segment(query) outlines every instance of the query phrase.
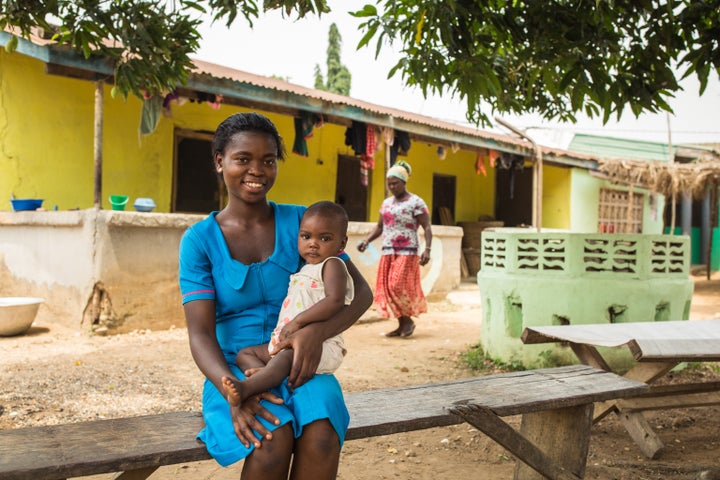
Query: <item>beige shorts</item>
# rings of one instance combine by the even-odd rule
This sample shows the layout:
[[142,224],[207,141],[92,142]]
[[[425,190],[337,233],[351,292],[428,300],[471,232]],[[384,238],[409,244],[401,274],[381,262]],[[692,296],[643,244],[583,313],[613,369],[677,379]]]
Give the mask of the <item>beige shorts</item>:
[[335,372],[340,366],[347,351],[345,347],[344,342],[341,336],[336,336],[326,340],[323,344],[323,349],[319,365],[316,373],[321,374],[330,374]]

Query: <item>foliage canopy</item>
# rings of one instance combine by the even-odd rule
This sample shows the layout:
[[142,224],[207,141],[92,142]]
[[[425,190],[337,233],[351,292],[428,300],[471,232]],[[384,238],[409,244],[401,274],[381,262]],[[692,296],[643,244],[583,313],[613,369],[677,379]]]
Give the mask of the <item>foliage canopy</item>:
[[[510,113],[538,112],[547,119],[574,121],[578,111],[608,121],[611,116],[620,117],[627,107],[632,113],[670,111],[667,100],[680,89],[679,78],[694,75],[699,79],[701,95],[711,74],[720,74],[720,0],[525,0],[383,0],[352,13],[361,20],[364,35],[358,47],[374,45],[377,53],[390,43],[401,44],[401,57],[388,76],[399,74],[407,85],[417,86],[426,94],[451,92],[467,102],[468,120],[481,124],[489,121],[486,105],[495,112]],[[260,4],[255,0],[167,0],[162,7],[149,0],[1,0],[0,28],[15,26],[24,37],[36,26],[55,33],[55,38],[88,56],[101,53],[115,61],[115,92],[125,95],[172,89],[186,81],[191,62],[188,55],[198,50],[200,14],[210,14],[213,19],[231,25],[239,15],[252,22],[262,10],[282,9],[284,14],[302,16],[330,11],[325,0],[266,0]],[[11,40],[5,48],[12,50],[17,43]]]

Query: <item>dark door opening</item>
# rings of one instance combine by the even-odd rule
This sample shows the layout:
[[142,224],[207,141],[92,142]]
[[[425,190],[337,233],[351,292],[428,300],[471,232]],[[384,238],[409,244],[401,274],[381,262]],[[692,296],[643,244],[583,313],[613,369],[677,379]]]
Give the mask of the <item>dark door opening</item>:
[[533,173],[531,168],[524,168],[521,170],[509,169],[501,169],[497,168],[496,174],[495,213],[495,219],[499,221],[503,221],[505,226],[510,226],[532,225],[532,211]]
[[173,191],[172,211],[187,213],[208,213],[222,208],[221,201],[222,183],[213,168],[210,156],[211,146],[211,137],[206,134],[197,133],[191,136],[181,135],[176,136],[176,158]]
[[456,177],[451,175],[433,174],[432,206],[431,219],[432,224],[443,225],[440,213],[440,208],[448,208],[454,220],[455,218],[456,184]]
[[[361,184],[360,163],[360,159],[356,157],[345,155],[339,155],[336,182],[336,193],[335,202],[344,207],[348,215],[350,221],[356,221],[363,222],[367,221],[367,211],[368,187]],[[368,170],[368,184],[371,184],[371,176],[372,172]]]

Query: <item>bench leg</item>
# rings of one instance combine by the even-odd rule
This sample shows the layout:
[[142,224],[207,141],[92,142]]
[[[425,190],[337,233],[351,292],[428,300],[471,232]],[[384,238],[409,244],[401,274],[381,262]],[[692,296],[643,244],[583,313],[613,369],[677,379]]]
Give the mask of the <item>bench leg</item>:
[[[476,405],[457,405],[450,410],[501,445],[524,463],[517,463],[514,480],[530,480],[547,478],[553,480],[577,480],[583,478],[586,461],[592,415],[592,404],[524,415],[520,433],[515,430],[488,408]],[[537,445],[543,445],[545,449],[540,449]]]
[[156,471],[159,467],[147,467],[144,468],[122,472],[113,477],[112,476],[113,480],[145,480]]
[[664,449],[664,445],[657,434],[652,428],[641,412],[632,412],[620,411],[618,415],[621,422],[631,437],[644,455],[650,459],[657,459]]

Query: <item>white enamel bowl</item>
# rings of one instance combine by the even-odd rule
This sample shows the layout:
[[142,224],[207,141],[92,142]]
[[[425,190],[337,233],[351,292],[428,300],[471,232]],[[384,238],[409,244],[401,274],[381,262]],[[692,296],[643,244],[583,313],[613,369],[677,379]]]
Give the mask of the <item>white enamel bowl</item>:
[[44,298],[30,297],[0,297],[0,336],[9,336],[20,335],[24,333],[29,329],[36,317],[40,304],[44,302]]

